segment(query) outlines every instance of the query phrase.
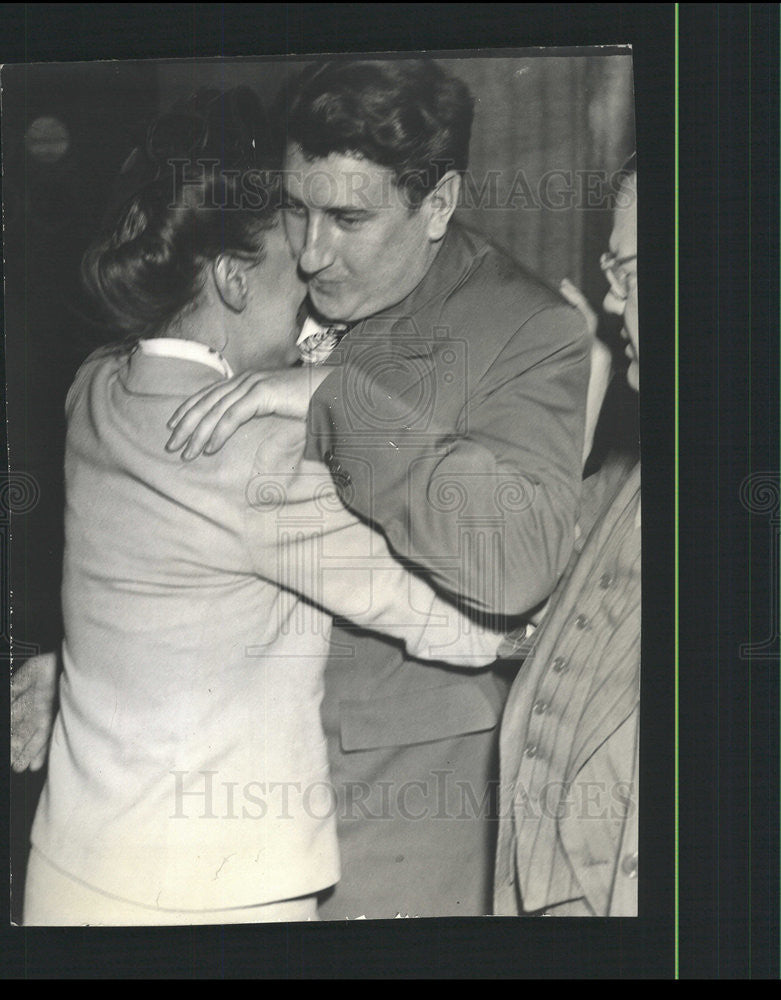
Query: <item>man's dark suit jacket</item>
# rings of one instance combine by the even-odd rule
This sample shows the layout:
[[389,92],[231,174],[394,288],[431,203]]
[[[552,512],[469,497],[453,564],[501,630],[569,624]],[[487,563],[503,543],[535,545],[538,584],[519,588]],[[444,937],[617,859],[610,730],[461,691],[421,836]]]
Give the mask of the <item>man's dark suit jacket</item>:
[[[353,328],[330,361],[337,366],[312,399],[308,454],[326,461],[347,505],[383,530],[395,552],[478,615],[521,616],[545,600],[565,568],[572,549],[581,477],[585,401],[589,370],[589,344],[581,314],[482,239],[452,224],[428,274],[404,301]],[[497,671],[467,673],[421,666],[391,641],[339,627],[334,629],[323,710],[334,785],[338,792],[338,826],[344,878],[320,909],[324,918],[487,914],[491,911],[493,853],[496,835],[492,800],[496,779],[496,731],[507,687]]]

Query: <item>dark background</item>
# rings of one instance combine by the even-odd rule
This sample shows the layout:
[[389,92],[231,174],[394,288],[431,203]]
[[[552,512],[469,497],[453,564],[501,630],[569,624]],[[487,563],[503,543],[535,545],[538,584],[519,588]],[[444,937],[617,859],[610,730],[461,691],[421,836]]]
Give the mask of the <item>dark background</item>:
[[[674,866],[680,871],[679,970],[683,978],[777,978],[778,969],[778,592],[771,518],[741,501],[741,484],[754,472],[778,482],[778,7],[770,4],[680,5],[680,514],[680,719],[680,854],[675,858],[674,423],[674,5],[289,4],[285,5],[6,4],[0,55],[5,62],[429,49],[439,52],[538,45],[633,44],[640,185],[640,277],[644,351],[642,400],[644,583],[642,777],[641,838],[640,913],[636,920],[453,920],[187,929],[9,929],[4,938],[5,977],[391,977],[670,978],[676,972]],[[161,99],[129,72],[126,88],[95,88],[93,113],[108,120],[97,157],[107,171],[84,187],[78,170],[36,190],[36,199],[62,198],[49,215],[63,220],[58,237],[25,224],[27,253],[6,261],[7,280],[19,266],[28,284],[40,268],[67,273],[93,207],[102,201],[126,142],[115,126],[131,101],[141,120]],[[27,338],[23,404],[11,424],[28,434],[45,476],[54,473],[62,445],[54,435],[37,442],[41,399],[58,399],[83,353],[69,337],[40,350]],[[60,311],[45,283],[5,319],[31,328]],[[14,530],[34,536],[60,515],[61,499],[54,494],[14,521]],[[51,597],[39,582],[20,595],[31,616],[51,619]],[[29,101],[71,103],[61,75]],[[22,568],[37,582],[58,559],[54,547],[41,564]],[[6,233],[24,211],[6,191]],[[58,636],[51,634],[32,628],[27,639],[47,649]],[[37,797],[35,779],[21,779],[16,800]],[[739,649],[768,637],[767,659]]]

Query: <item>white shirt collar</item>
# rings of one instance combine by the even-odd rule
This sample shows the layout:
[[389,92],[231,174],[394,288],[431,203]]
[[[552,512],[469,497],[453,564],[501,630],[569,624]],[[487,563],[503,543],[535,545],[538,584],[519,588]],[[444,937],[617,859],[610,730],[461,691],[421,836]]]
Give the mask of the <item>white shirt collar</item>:
[[323,329],[322,325],[317,323],[311,316],[307,316],[303,323],[301,330],[296,343],[299,347],[308,337],[317,333]]
[[147,355],[177,358],[207,365],[220,373],[225,378],[231,378],[234,374],[230,366],[221,353],[197,341],[174,338],[154,338],[138,340],[138,350]]
[[296,343],[299,346],[310,337],[329,330],[337,331],[341,332],[347,330],[347,324],[339,323],[320,323],[311,316],[307,316],[304,321]]

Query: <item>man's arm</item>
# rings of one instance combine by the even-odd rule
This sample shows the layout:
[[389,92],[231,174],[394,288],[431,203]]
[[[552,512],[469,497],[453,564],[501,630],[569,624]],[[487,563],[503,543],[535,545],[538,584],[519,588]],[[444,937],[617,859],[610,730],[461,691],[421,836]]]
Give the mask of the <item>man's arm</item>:
[[[366,351],[352,349],[346,365],[334,371],[313,396],[310,412],[310,456],[319,455],[329,466],[345,502],[363,518],[381,527],[394,551],[423,569],[438,587],[464,600],[473,609],[503,615],[520,615],[532,610],[548,596],[565,567],[572,549],[581,477],[590,346],[583,319],[576,310],[563,306],[542,308],[515,331],[482,371],[473,371],[459,413],[437,408],[437,394],[458,393],[459,386],[449,382],[447,344],[435,345],[427,358],[421,356],[419,342],[395,340],[395,365],[377,365],[380,343],[367,341]],[[428,424],[419,419],[425,399],[435,400]]]

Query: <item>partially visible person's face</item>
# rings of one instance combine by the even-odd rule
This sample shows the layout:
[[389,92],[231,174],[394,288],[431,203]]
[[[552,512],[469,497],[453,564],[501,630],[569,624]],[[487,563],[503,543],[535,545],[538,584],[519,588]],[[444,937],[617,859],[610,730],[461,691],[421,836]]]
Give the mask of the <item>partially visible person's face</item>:
[[635,390],[639,390],[639,340],[637,284],[637,224],[636,179],[633,175],[625,181],[621,188],[617,206],[614,213],[614,226],[610,237],[609,248],[617,262],[616,271],[626,291],[626,299],[619,297],[611,288],[605,297],[603,305],[606,312],[623,316],[622,334],[627,341],[626,352],[630,360],[627,376],[627,381]]
[[306,292],[306,287],[298,275],[296,261],[286,238],[284,227],[281,223],[264,234],[264,257],[261,263],[248,269],[248,289],[247,306],[241,316],[241,332],[231,338],[232,349],[237,353],[230,361],[237,373],[250,369],[267,369],[288,367],[297,360],[297,313]]
[[286,230],[314,307],[324,318],[349,322],[363,319],[394,305],[406,297],[423,278],[437,253],[438,241],[444,233],[440,220],[433,221],[426,198],[418,210],[411,211],[395,182],[394,171],[360,158],[336,153],[310,162],[295,144],[287,150],[285,177],[287,203],[284,213]]

